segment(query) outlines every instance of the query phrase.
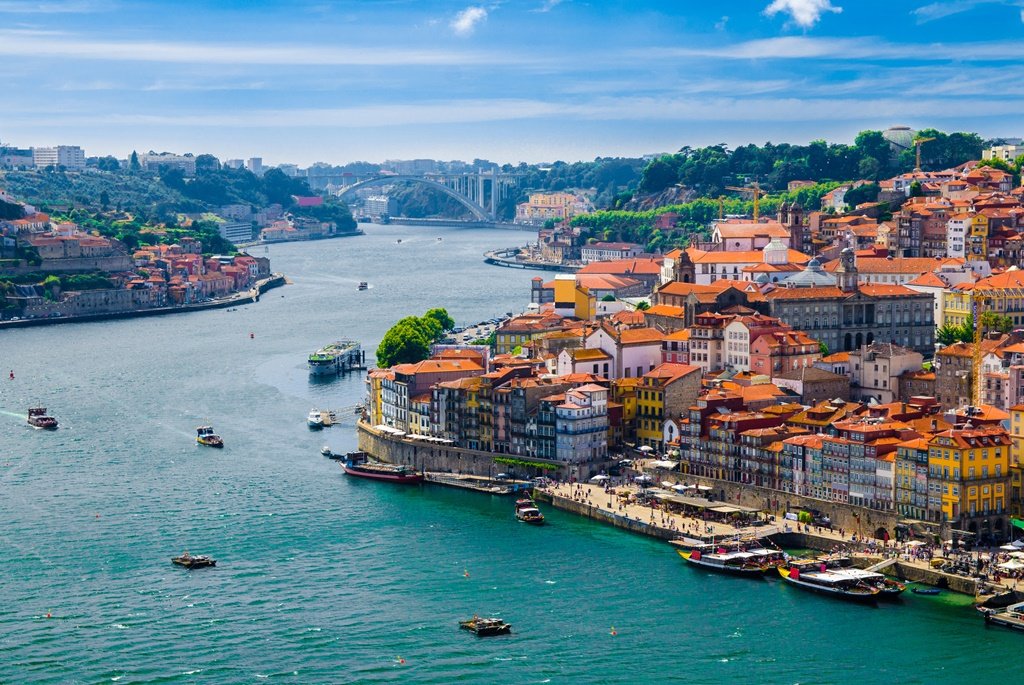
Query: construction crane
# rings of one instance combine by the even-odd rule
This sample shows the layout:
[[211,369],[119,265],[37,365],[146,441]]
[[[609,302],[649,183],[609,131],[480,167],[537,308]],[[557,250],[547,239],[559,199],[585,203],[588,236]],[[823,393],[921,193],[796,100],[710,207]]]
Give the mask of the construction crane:
[[758,182],[754,181],[750,186],[744,187],[726,186],[725,189],[739,192],[752,194],[753,200],[753,221],[757,222],[759,218],[759,202],[761,195],[766,194],[761,190]]
[[918,137],[913,140],[913,143],[916,149],[916,153],[915,172],[921,172],[921,146],[925,143],[936,140],[936,137]]
[[725,196],[721,195],[717,198],[718,208],[718,218],[720,222],[724,219],[724,204]]
[[981,321],[981,314],[985,311],[985,307],[991,303],[975,291],[972,291],[970,296],[972,315],[972,319],[974,326],[974,343],[971,372],[972,386],[970,390],[970,401],[973,407],[980,409],[983,397],[982,382],[982,368],[983,354],[982,350],[983,328]]

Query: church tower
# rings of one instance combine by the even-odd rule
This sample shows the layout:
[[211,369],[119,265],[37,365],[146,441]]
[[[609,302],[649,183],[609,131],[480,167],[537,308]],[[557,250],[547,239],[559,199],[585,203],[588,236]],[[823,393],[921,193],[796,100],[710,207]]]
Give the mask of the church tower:
[[858,272],[856,267],[854,250],[849,247],[843,249],[840,255],[840,263],[835,272],[837,286],[844,292],[853,292],[857,290],[858,282]]
[[695,266],[690,257],[686,249],[682,248],[679,255],[675,258],[673,266],[673,280],[677,282],[688,283],[695,283]]

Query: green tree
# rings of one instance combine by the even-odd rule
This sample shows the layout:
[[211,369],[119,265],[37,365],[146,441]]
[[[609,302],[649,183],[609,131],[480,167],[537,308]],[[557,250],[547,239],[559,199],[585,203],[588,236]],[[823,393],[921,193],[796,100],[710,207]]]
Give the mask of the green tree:
[[425,338],[421,329],[407,323],[399,322],[385,333],[376,351],[377,365],[381,368],[388,368],[397,364],[406,363],[413,363],[424,360],[429,356],[430,346],[430,341]]
[[129,171],[136,172],[142,169],[141,167],[138,156],[136,151],[133,151],[130,157],[129,166]]
[[819,351],[822,357],[827,357],[830,353],[829,349],[826,343],[819,341]]
[[100,202],[101,208],[105,211],[109,208],[110,202],[110,198],[109,194],[106,190],[102,190],[100,194]]
[[436,320],[441,327],[441,331],[449,331],[453,329],[456,323],[444,308],[432,308],[426,312],[424,316]]
[[101,171],[114,172],[120,170],[120,164],[118,160],[112,156],[105,156],[98,159],[96,165]]
[[636,311],[644,311],[650,309],[651,304],[645,300],[641,300],[643,301],[638,302],[636,306]]
[[981,314],[980,320],[983,332],[987,330],[994,330],[1003,333],[1008,333],[1013,330],[1014,325],[1011,317],[999,314],[993,311],[986,311]]

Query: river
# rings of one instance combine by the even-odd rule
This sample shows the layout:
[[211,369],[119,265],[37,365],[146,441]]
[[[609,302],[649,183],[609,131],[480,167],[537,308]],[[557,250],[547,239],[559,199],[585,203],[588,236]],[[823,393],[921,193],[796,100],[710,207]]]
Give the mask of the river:
[[[462,325],[524,308],[534,273],[486,266],[483,251],[524,241],[526,235],[505,231],[370,225],[362,237],[269,246],[271,265],[294,281],[242,309],[0,331],[0,551],[5,565],[0,586],[0,683],[334,683],[363,682],[454,683],[954,683],[1008,678],[1021,636],[986,627],[961,597],[907,597],[899,604],[867,608],[810,595],[778,582],[718,577],[686,567],[669,546],[555,511],[546,512],[550,525],[539,528],[517,524],[507,499],[428,486],[405,488],[345,478],[337,464],[318,455],[322,444],[344,452],[355,445],[353,418],[317,434],[304,423],[310,407],[350,407],[364,397],[361,374],[315,385],[308,380],[304,358],[325,342],[344,337],[360,340],[370,353],[393,320],[441,305]],[[512,636],[480,639],[457,629],[457,621],[475,613],[500,615],[515,626]],[[38,402],[62,421],[54,434],[26,427],[24,409]],[[215,555],[217,568],[190,572],[171,565],[170,557],[184,550]],[[196,447],[193,428],[209,420],[225,439],[223,451]]]

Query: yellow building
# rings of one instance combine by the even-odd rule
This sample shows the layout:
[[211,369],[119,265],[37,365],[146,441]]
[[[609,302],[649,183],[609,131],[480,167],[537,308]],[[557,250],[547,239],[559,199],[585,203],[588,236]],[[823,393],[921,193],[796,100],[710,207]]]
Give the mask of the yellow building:
[[611,401],[620,404],[622,408],[622,439],[624,443],[636,444],[636,428],[638,387],[642,382],[642,378],[633,377],[616,379],[612,382]]
[[636,441],[638,446],[645,445],[657,450],[664,449],[665,443],[679,439],[682,413],[695,402],[700,392],[701,367],[671,363],[663,363],[644,375],[636,388]]
[[971,224],[970,231],[965,248],[966,257],[968,261],[975,260],[987,260],[988,256],[989,218],[982,213],[977,213],[973,218]]
[[508,320],[495,331],[495,348],[496,354],[510,354],[518,347],[523,347],[548,333],[562,330],[562,316],[552,313],[538,313],[536,314],[524,314]]
[[573,317],[585,321],[594,319],[596,314],[596,299],[587,288],[579,284],[575,274],[558,274],[554,281],[554,308],[556,313],[562,316]]
[[366,380],[368,405],[367,410],[368,422],[374,426],[384,423],[382,408],[382,388],[383,380],[389,376],[392,381],[394,378],[394,373],[386,369],[372,369],[367,375]]
[[1024,405],[1016,405],[1010,409],[1011,420],[1010,431],[1011,445],[1010,468],[1010,484],[1009,507],[1012,515],[1019,518],[1024,517],[1024,469],[1021,464],[1024,464]]
[[982,425],[977,427],[952,429],[938,433],[929,440],[928,466],[929,470],[929,503],[939,503],[943,520],[949,522],[956,529],[969,531],[983,536],[987,534],[999,539],[1009,534],[1009,507],[1011,438],[1005,429],[996,425]]
[[1012,268],[1004,272],[981,279],[974,283],[962,283],[946,290],[943,300],[943,322],[949,325],[960,325],[972,320],[972,298],[976,295],[979,299],[979,307],[982,312],[991,311],[1010,317],[1015,326],[1024,324],[1024,271]]

